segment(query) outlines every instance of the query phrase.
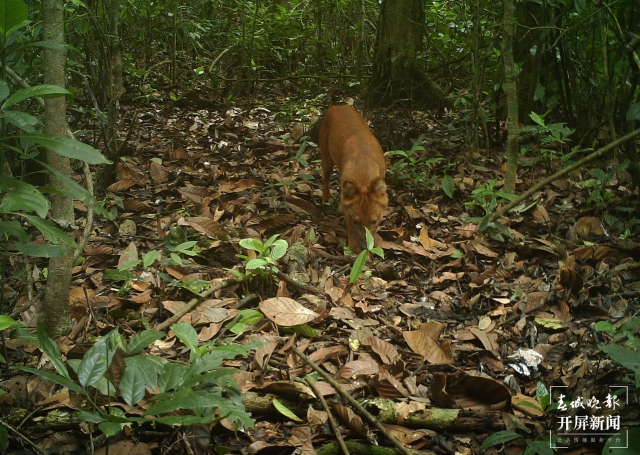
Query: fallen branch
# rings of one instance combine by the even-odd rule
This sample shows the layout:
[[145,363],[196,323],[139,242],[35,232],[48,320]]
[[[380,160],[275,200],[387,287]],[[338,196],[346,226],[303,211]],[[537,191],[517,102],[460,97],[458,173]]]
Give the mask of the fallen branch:
[[637,129],[632,132],[603,147],[578,161],[572,165],[555,173],[539,182],[532,187],[520,196],[515,199],[490,216],[489,222],[495,221],[509,211],[528,198],[537,191],[548,184],[566,175],[603,155],[613,149],[632,139],[640,133],[640,129]]

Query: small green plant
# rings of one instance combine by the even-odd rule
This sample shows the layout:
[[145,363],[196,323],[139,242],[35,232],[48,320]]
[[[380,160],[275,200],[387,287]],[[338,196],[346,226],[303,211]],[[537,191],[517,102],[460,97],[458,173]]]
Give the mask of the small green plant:
[[469,217],[464,222],[480,222],[479,232],[487,231],[488,235],[495,240],[504,241],[504,237],[510,237],[509,231],[503,224],[498,221],[489,221],[490,217],[499,203],[503,203],[517,196],[495,189],[498,180],[494,179],[484,183],[478,188],[472,191],[473,200],[463,203],[468,206],[481,208],[486,214],[482,217]]
[[[13,367],[36,375],[60,385],[82,396],[89,405],[89,409],[76,412],[76,418],[95,424],[107,436],[113,436],[131,423],[177,425],[210,424],[227,417],[239,427],[252,427],[254,421],[244,409],[241,391],[230,376],[236,370],[221,368],[223,361],[248,354],[246,348],[237,344],[219,345],[209,342],[199,345],[196,331],[189,323],[176,323],[170,328],[190,351],[189,364],[169,360],[142,352],[146,347],[165,336],[163,332],[144,330],[126,342],[116,329],[97,340],[81,359],[71,359],[64,363],[57,344],[48,337],[40,323],[35,335],[20,329],[15,330],[17,336],[35,343],[51,361],[55,369],[55,373],[28,367]],[[104,398],[108,402],[120,398],[132,408],[128,415],[119,408],[98,406],[97,397]],[[121,363],[122,367],[111,368],[115,362]],[[144,399],[150,407],[139,405]],[[173,415],[180,410],[182,415]],[[148,393],[156,394],[149,398]]]
[[609,199],[613,197],[613,193],[606,188],[606,184],[615,176],[617,172],[628,167],[630,162],[627,160],[612,168],[608,173],[599,168],[594,168],[589,171],[592,179],[588,179],[582,182],[581,186],[586,189],[590,189],[590,194],[587,201],[595,204],[600,207],[604,207]]
[[272,281],[273,273],[278,271],[276,261],[280,259],[286,254],[288,247],[288,243],[282,239],[278,239],[279,235],[277,234],[271,237],[264,243],[257,239],[252,238],[240,239],[239,245],[248,250],[256,252],[256,257],[252,258],[247,255],[237,255],[237,257],[246,261],[244,273],[234,269],[228,269],[232,274],[244,281],[246,286],[254,278],[258,278],[260,284],[269,285]]
[[600,349],[607,354],[610,358],[635,374],[635,379],[627,378],[628,381],[635,384],[635,387],[640,387],[640,359],[637,354],[640,347],[640,337],[637,335],[640,328],[640,317],[634,317],[618,328],[607,321],[600,321],[595,324],[595,330],[609,336],[610,340],[608,344],[599,346]]
[[362,275],[367,258],[371,254],[375,254],[384,260],[384,251],[379,247],[374,247],[374,238],[369,229],[365,227],[366,243],[366,249],[361,251],[355,261],[351,271],[349,279],[350,285],[354,285]]
[[[544,118],[534,112],[530,112],[530,117],[536,124],[520,128],[520,133],[524,139],[528,136],[531,138],[533,143],[540,145],[540,149],[536,150],[541,156],[545,162],[549,163],[554,160],[559,159],[566,161],[574,154],[580,151],[586,151],[586,149],[581,149],[577,146],[573,148],[570,153],[566,154],[562,153],[562,147],[567,143],[571,136],[575,131],[568,128],[562,123],[545,124]],[[523,146],[520,151],[523,155],[531,151]]]
[[[522,438],[526,446],[523,455],[552,455],[555,453],[552,448],[565,441],[560,436],[556,435],[545,436],[537,440],[532,440],[526,439],[514,431],[506,430],[491,434],[483,443],[480,448],[481,451],[493,446]],[[551,399],[551,395],[546,387],[542,382],[538,382],[536,386],[536,396],[539,406],[537,406],[533,403],[523,402],[522,405],[529,406],[537,412],[541,410],[546,413],[554,410],[558,407],[558,403],[550,403]]]
[[422,152],[426,151],[422,145],[421,145],[425,135],[421,135],[413,144],[409,151],[397,150],[386,153],[390,158],[399,157],[390,167],[390,172],[394,184],[401,184],[409,187],[414,191],[426,189],[435,182],[438,176],[429,176],[431,168],[434,164],[442,160],[442,158],[433,158],[427,159]]

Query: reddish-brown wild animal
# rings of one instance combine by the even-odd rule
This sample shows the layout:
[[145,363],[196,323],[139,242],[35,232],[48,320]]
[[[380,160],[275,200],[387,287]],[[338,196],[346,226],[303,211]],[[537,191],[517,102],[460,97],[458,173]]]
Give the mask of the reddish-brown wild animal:
[[371,132],[364,118],[353,108],[347,105],[331,106],[319,125],[319,144],[322,156],[323,188],[322,202],[326,203],[330,195],[329,188],[330,175],[335,164],[340,174],[340,187],[341,193],[340,210],[346,220],[349,247],[356,252],[366,248],[365,226],[374,234],[377,229],[388,205],[388,200],[385,181],[386,163],[381,146]]

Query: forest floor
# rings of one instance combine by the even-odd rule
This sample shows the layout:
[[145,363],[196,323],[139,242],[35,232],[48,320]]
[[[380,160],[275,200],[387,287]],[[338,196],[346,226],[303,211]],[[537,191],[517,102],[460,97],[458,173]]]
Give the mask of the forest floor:
[[[235,431],[228,419],[220,422],[211,430],[129,425],[95,453],[255,453],[325,452],[335,437],[327,421],[330,413],[337,417],[343,438],[391,448],[386,436],[358,417],[330,384],[315,375],[317,387],[332,405],[328,414],[303,378],[313,371],[292,349],[306,353],[384,424],[388,432],[408,447],[428,453],[476,454],[485,438],[509,429],[525,436],[488,449],[483,453],[520,453],[528,442],[542,454],[566,419],[620,417],[623,427],[639,422],[637,395],[624,393],[634,375],[599,348],[617,335],[637,332],[640,292],[638,205],[625,170],[600,178],[597,167],[609,173],[613,157],[553,182],[501,221],[510,235],[497,229],[477,234],[478,222],[493,199],[501,202],[503,154],[499,149],[472,151],[465,136],[464,123],[450,113],[436,119],[424,111],[364,109],[356,103],[386,151],[404,151],[388,158],[389,207],[377,234],[385,259],[373,256],[354,286],[348,284],[355,256],[344,255],[346,231],[338,209],[337,176],[332,181],[333,202],[321,206],[320,149],[299,139],[327,106],[285,98],[253,103],[250,108],[218,106],[195,94],[203,103],[157,101],[126,109],[125,119],[136,116],[116,182],[107,187],[109,209],[117,210],[116,223],[97,219],[81,264],[74,268],[71,311],[75,331],[58,343],[65,358],[81,358],[96,339],[117,327],[127,341],[145,329],[164,329],[167,335],[151,344],[145,353],[188,363],[189,352],[163,322],[173,315],[195,327],[201,344],[211,340],[259,343],[246,357],[226,358],[256,426]],[[45,453],[86,453],[91,425],[72,418],[70,411],[82,408],[68,391],[24,372],[2,381],[10,396],[4,406],[5,419],[25,437],[12,439],[11,448],[26,447],[30,439]],[[239,245],[241,238],[269,239],[274,234],[287,241],[289,253],[277,262],[280,271],[296,280],[259,273],[238,284],[229,268],[250,276],[240,255],[257,256]],[[551,144],[544,158],[539,149],[525,158],[516,187],[519,194],[562,166],[560,144]],[[604,442],[615,430],[613,423],[589,434],[575,430],[562,454],[601,453]],[[7,340],[11,364],[33,364],[40,351],[20,340]],[[19,314],[18,320],[28,327],[35,327],[36,305]],[[39,291],[44,286],[41,263],[33,273]],[[445,175],[453,182],[452,198],[443,191]],[[278,398],[277,407],[259,404],[264,396]],[[197,293],[217,284],[217,292],[199,298]],[[106,442],[96,433],[92,443],[97,448]],[[83,222],[86,209],[78,203],[77,215]],[[553,409],[561,394],[567,407]],[[131,411],[119,398],[111,405]],[[637,360],[625,364],[638,374]],[[605,406],[615,394],[619,406]],[[369,449],[353,444],[352,453]],[[153,390],[146,389],[146,399],[152,401]],[[25,284],[8,283],[14,290]],[[294,321],[304,328],[290,329]]]

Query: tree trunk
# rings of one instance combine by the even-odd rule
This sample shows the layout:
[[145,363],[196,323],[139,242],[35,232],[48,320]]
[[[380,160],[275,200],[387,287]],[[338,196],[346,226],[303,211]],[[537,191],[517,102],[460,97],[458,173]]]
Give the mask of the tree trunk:
[[[68,333],[71,327],[68,301],[73,259],[73,249],[65,244],[66,254],[60,257],[50,258],[43,312],[44,319],[43,324],[49,336],[53,338]],[[63,0],[42,0],[43,34],[45,40],[59,45],[58,48],[44,47],[44,83],[65,87],[65,76],[64,72],[66,56],[62,47],[64,43],[64,29]],[[66,132],[66,98],[62,97],[45,99],[45,132],[53,136],[64,136]],[[53,192],[50,196],[52,220],[69,231],[74,225],[73,199],[66,194]],[[49,150],[47,154],[48,163],[67,176],[71,176],[70,160]],[[55,189],[65,189],[64,184],[52,176],[50,185]]]
[[373,75],[369,89],[368,100],[375,103],[386,104],[398,102],[405,104],[416,104],[422,107],[439,108],[443,105],[444,95],[442,91],[424,72],[417,57],[422,48],[422,42],[424,34],[425,8],[425,0],[384,0],[382,4],[374,54]]
[[518,156],[518,104],[516,78],[515,67],[513,56],[514,7],[513,0],[504,0],[503,30],[502,49],[505,77],[506,96],[507,114],[507,129],[508,133],[507,150],[507,163],[504,182],[504,191],[510,193],[515,193],[515,185],[517,176]]

